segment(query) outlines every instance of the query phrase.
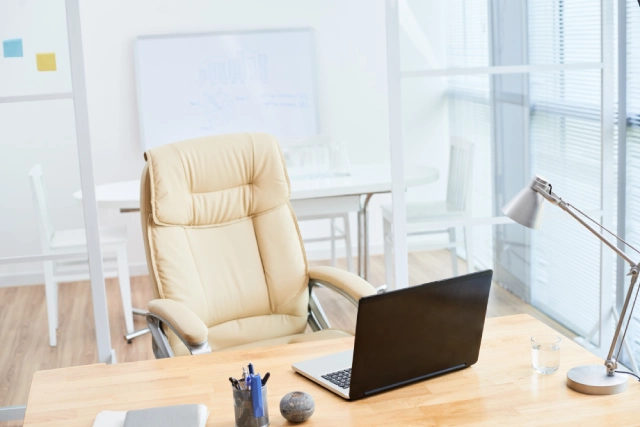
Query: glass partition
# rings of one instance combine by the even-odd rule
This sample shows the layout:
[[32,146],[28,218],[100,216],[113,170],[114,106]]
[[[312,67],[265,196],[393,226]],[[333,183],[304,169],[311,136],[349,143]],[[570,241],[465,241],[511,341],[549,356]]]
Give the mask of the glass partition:
[[[2,53],[0,61],[0,177],[4,184],[0,189],[3,208],[0,213],[0,308],[2,320],[0,339],[5,344],[0,357],[0,376],[5,380],[0,398],[0,421],[22,418],[33,373],[38,370],[115,361],[110,341],[99,238],[87,239],[97,228],[97,217],[74,195],[84,182],[93,184],[89,140],[77,134],[82,99],[81,58],[72,58],[71,51],[77,56],[79,43],[78,22],[67,22],[78,4],[72,1],[57,0],[39,4],[10,1],[4,4],[0,22]],[[91,271],[88,263],[89,257],[92,261]]]
[[[129,1],[83,3],[78,15],[82,30],[88,124],[79,127],[71,98],[6,105],[13,112],[5,117],[13,134],[28,126],[23,135],[27,140],[5,148],[9,154],[23,145],[32,157],[13,162],[9,180],[21,182],[26,165],[39,160],[43,167],[55,228],[83,228],[83,204],[73,195],[86,188],[77,159],[83,153],[74,149],[80,130],[90,131],[99,219],[104,227],[126,230],[128,267],[131,278],[133,306],[144,309],[153,295],[149,282],[139,216],[139,180],[143,165],[141,106],[136,96],[140,81],[136,72],[134,42],[140,37],[177,34],[267,32],[304,28],[311,31],[313,40],[312,70],[300,70],[276,55],[253,55],[261,79],[271,76],[274,88],[286,84],[277,72],[288,66],[286,75],[305,72],[307,80],[314,81],[318,131],[310,135],[277,135],[288,167],[291,184],[291,202],[295,210],[310,265],[337,265],[369,279],[375,285],[385,284],[381,252],[383,245],[381,205],[391,204],[389,128],[384,22],[385,16],[384,2],[330,0],[320,7],[313,0],[283,2],[277,7],[255,0],[228,3],[212,2],[186,2],[138,3],[132,9]],[[240,97],[239,91],[226,91],[244,75],[240,67],[244,57],[250,69],[252,59],[235,51],[228,57],[204,62],[207,68],[196,67],[194,81],[221,90],[205,91],[182,109],[210,115],[210,121],[197,130],[215,134],[215,121],[235,113],[234,123],[252,123],[252,115],[238,106],[245,99],[229,98],[229,92]],[[36,53],[56,53],[56,71],[35,71],[31,74],[40,79],[66,76],[66,87],[48,85],[44,92],[32,84],[24,93],[7,93],[2,96],[43,94],[69,97],[72,66],[67,66],[73,52],[52,45],[56,39],[73,40],[73,34],[43,38],[50,43],[36,49],[30,36],[19,33],[25,25],[12,23],[18,12],[27,14],[31,7],[15,1],[6,17],[11,26],[0,26],[0,34],[4,39],[24,38],[24,67],[36,67]],[[111,337],[118,362],[153,358],[148,334],[127,343],[122,338],[125,320],[116,277],[118,263],[105,255],[106,288]],[[333,326],[354,329],[355,307],[338,296],[317,292]],[[24,230],[29,239],[39,235],[29,213],[31,198],[5,214],[11,216],[7,230],[13,240]],[[32,25],[44,33],[57,25],[66,29],[64,6],[73,0],[57,0],[40,11],[56,22],[45,25],[37,17]],[[66,345],[70,355],[86,351],[87,360],[97,361],[95,351],[86,350],[92,336],[60,334],[58,346]],[[292,105],[290,93],[283,90],[269,95],[269,105],[282,109],[306,107],[309,97],[295,93],[296,104]],[[59,304],[74,321],[89,327],[76,303],[69,308],[61,290]],[[17,64],[13,58],[0,58],[0,73],[6,70],[5,64]],[[89,283],[78,279],[78,289],[89,292]],[[144,327],[144,318],[134,318],[135,330]],[[26,109],[27,119],[16,118],[20,109]],[[268,53],[287,54],[273,45]],[[120,13],[125,7],[131,11],[126,20]],[[14,248],[6,256],[23,255]],[[20,266],[2,267],[22,272]],[[14,190],[23,194],[28,186]],[[60,289],[76,289],[65,284]],[[30,381],[21,374],[19,381]],[[46,10],[58,6],[56,13]],[[74,363],[89,363],[77,358]],[[70,301],[85,301],[79,297]]]
[[[613,31],[611,5],[602,1],[548,0],[501,2],[486,0],[466,0],[446,2],[423,2],[407,0],[399,3],[403,143],[405,155],[404,168],[438,169],[438,181],[423,185],[408,185],[406,196],[410,284],[422,283],[435,276],[440,278],[485,268],[493,270],[496,284],[575,333],[600,346],[599,332],[609,333],[611,305],[600,296],[614,288],[609,272],[610,254],[602,252],[601,243],[569,216],[552,206],[547,206],[542,229],[535,232],[514,224],[502,214],[502,207],[537,174],[549,179],[557,193],[597,221],[609,226],[613,224],[612,206],[615,190],[613,159],[615,154],[610,108],[613,104],[613,62],[599,49]],[[466,161],[460,147],[470,150],[472,161]],[[455,198],[456,194],[467,200],[466,204]]]

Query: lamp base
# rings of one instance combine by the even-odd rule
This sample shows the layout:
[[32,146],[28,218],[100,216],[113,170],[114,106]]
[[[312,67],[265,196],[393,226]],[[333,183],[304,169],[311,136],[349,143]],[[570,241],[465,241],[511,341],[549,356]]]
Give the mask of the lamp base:
[[607,376],[605,365],[586,365],[577,367],[568,370],[567,377],[567,386],[573,390],[584,394],[597,395],[608,395],[617,394],[625,391],[628,386],[628,377],[623,374],[617,374],[613,376]]

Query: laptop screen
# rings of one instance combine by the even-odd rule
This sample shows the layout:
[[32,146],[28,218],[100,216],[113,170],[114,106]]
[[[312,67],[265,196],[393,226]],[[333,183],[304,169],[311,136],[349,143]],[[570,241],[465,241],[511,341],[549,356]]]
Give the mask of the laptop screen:
[[359,301],[350,390],[350,397],[353,399],[442,373],[474,364],[478,358],[492,277],[492,270],[480,272],[363,298]]

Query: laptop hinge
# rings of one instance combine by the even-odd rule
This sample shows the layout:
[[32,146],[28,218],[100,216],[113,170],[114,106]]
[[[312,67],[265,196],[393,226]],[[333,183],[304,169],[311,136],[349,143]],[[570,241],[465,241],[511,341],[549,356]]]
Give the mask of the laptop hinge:
[[466,364],[461,364],[456,366],[439,371],[418,377],[407,380],[390,385],[369,391],[365,392],[363,396],[367,396],[388,390],[392,388],[398,387],[423,380],[453,371],[461,369],[466,367]]

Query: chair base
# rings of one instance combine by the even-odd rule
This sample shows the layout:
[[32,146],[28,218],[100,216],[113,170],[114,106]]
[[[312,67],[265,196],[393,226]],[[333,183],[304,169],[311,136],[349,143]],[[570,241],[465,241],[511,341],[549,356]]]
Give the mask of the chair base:
[[137,338],[151,332],[149,328],[145,328],[133,332],[130,334],[125,335],[124,337],[128,344],[131,344],[133,339]]
[[[133,339],[137,338],[146,334],[150,332],[150,328],[142,328],[144,329],[137,330],[125,335],[124,337],[128,344],[131,344]],[[132,312],[134,315],[145,316],[149,313],[147,312],[149,311],[133,307],[135,308],[132,308]]]

